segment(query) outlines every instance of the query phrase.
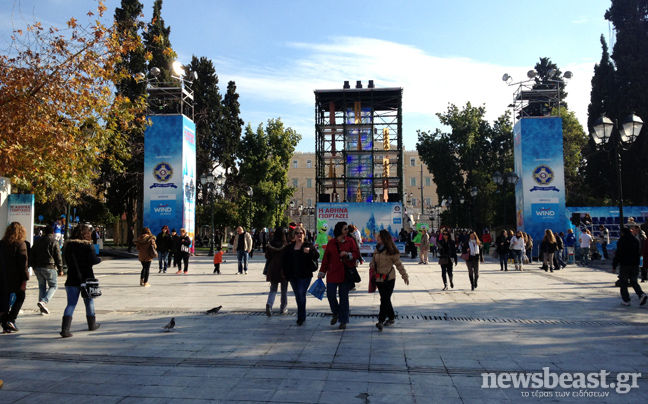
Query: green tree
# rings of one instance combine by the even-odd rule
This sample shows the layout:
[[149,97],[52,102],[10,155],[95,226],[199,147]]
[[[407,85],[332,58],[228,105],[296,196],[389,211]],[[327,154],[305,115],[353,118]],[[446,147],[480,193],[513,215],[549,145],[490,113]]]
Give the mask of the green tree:
[[[565,87],[566,83],[558,66],[547,57],[541,57],[534,68],[538,75],[534,78],[535,83],[532,88],[536,90],[541,90],[556,89],[557,85],[559,88],[559,92],[560,106],[567,108]],[[534,102],[524,107],[524,116],[546,116],[551,112],[552,106],[547,103]]]
[[582,151],[586,147],[589,137],[576,117],[575,111],[569,111],[565,108],[560,108],[561,111],[553,110],[551,115],[558,115],[562,118],[563,140],[564,171],[565,177],[566,203],[569,206],[581,206],[589,202],[589,196],[591,191],[585,184],[583,176],[584,168],[584,160]]
[[[290,199],[294,192],[294,188],[288,186],[288,174],[289,162],[293,155],[296,146],[301,139],[301,135],[292,129],[285,127],[280,119],[269,119],[265,128],[261,123],[257,128],[255,132],[250,125],[247,126],[237,154],[240,165],[236,186],[232,191],[232,195],[237,195],[235,200],[244,201],[239,204],[242,210],[239,223],[251,223],[253,227],[274,227],[283,221],[283,214],[280,210],[280,206],[285,206]],[[251,186],[254,192],[251,206],[246,204],[249,198],[245,192]],[[253,214],[249,219],[249,212]],[[280,203],[276,204],[277,198]]]
[[229,172],[235,167],[235,161],[241,138],[244,122],[240,117],[240,112],[239,95],[236,90],[236,83],[233,81],[229,81],[223,102],[222,125],[222,131],[217,139],[216,152],[219,161],[225,169]]
[[166,27],[161,15],[163,0],[155,0],[153,8],[153,15],[151,21],[148,25],[148,29],[143,34],[144,42],[146,49],[150,69],[156,67],[160,69],[160,74],[157,78],[158,82],[169,83],[178,83],[173,79],[171,70],[173,62],[177,55],[173,50],[169,39],[171,28]]
[[[502,197],[494,198],[497,190],[491,179],[496,170],[505,173],[513,170],[512,135],[512,124],[508,113],[501,116],[491,125],[484,118],[486,110],[484,106],[474,107],[468,102],[462,110],[450,103],[446,112],[437,114],[442,124],[451,128],[449,134],[438,129],[434,132],[417,131],[418,135],[417,151],[432,174],[436,183],[439,201],[452,196],[453,202],[450,212],[444,216],[444,224],[464,226],[470,226],[473,201],[469,190],[474,186],[478,187],[479,193],[476,199],[476,227],[489,226],[496,221],[495,213],[502,202]],[[514,199],[511,191],[502,196],[508,205],[514,206]],[[466,201],[463,205],[458,204],[462,195]],[[515,212],[511,207],[507,212]]]

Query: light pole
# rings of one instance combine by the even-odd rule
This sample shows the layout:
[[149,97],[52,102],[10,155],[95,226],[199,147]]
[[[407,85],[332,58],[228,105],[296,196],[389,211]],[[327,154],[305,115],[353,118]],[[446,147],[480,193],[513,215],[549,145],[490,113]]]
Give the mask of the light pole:
[[249,196],[249,201],[250,207],[249,212],[249,216],[248,231],[251,231],[252,221],[252,202],[253,190],[251,186],[249,186],[246,191],[248,196]]
[[495,172],[493,176],[493,180],[497,185],[502,187],[503,212],[504,229],[505,229],[506,223],[506,183],[513,185],[516,185],[519,179],[518,175],[514,171],[510,171],[505,177],[499,172]]
[[594,124],[595,135],[593,138],[597,147],[601,147],[605,144],[611,141],[613,131],[616,127],[616,135],[614,138],[614,147],[617,176],[617,187],[620,222],[620,228],[624,227],[623,201],[620,151],[625,147],[629,147],[637,138],[643,125],[643,121],[637,116],[632,113],[623,122],[621,131],[616,120],[613,122],[603,114]]
[[476,229],[476,217],[475,213],[476,209],[476,197],[478,193],[478,188],[475,186],[471,188],[470,193],[473,199],[473,212],[472,228],[474,232]]
[[[214,189],[212,188],[210,192],[211,216],[210,243],[210,247],[209,256],[214,256],[215,238],[215,233],[214,210]],[[213,187],[214,182],[216,182],[216,186],[220,188],[223,184],[224,178],[222,174],[220,174],[215,179],[214,174],[210,173],[208,174],[204,174],[200,176],[200,183],[209,187]]]

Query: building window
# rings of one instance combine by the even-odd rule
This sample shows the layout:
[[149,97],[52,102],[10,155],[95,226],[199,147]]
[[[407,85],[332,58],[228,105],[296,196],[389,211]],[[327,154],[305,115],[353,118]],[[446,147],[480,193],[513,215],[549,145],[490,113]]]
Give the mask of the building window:
[[429,198],[425,198],[425,204],[426,206],[430,206],[431,204],[431,198],[427,197]]
[[425,177],[425,186],[431,186],[431,177]]
[[411,204],[413,207],[417,206],[417,200],[416,198],[412,198],[411,200]]
[[293,168],[298,168],[298,160],[293,160]]
[[298,180],[299,179],[295,178],[291,181],[293,182],[293,187],[297,188],[298,186]]
[[410,186],[417,186],[417,177],[410,177]]
[[306,187],[308,188],[312,188],[312,180],[311,178],[307,178],[306,181]]
[[416,166],[416,160],[413,156],[411,159],[410,157],[410,166]]
[[306,164],[307,168],[310,168],[308,169],[312,168],[312,160],[307,160]]
[[313,206],[312,203],[312,199],[307,199],[307,207],[311,207]]

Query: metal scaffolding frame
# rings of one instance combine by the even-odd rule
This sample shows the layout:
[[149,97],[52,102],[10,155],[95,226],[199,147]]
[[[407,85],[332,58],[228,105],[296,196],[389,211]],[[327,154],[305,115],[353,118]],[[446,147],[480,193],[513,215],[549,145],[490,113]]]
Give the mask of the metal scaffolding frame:
[[360,88],[350,89],[345,82],[345,88],[333,90],[315,90],[316,186],[317,202],[335,202],[402,201],[403,189],[402,99],[403,88],[373,88],[371,81],[370,88]]
[[152,81],[147,84],[148,101],[147,115],[175,115],[177,114],[184,115],[194,121],[194,92],[190,86],[183,79],[178,82],[158,82]]

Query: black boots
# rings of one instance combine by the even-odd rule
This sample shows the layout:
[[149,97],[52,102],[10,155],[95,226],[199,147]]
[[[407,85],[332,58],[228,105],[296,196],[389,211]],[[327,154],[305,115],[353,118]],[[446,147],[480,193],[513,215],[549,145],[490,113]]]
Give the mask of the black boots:
[[453,276],[451,275],[450,274],[449,279],[451,288],[454,288],[453,280]]
[[475,288],[477,288],[478,284],[478,280],[479,276],[475,276],[474,287]]
[[97,324],[96,321],[96,317],[94,316],[85,316],[87,317],[88,329],[89,331],[93,331],[99,328],[101,324]]
[[471,273],[469,276],[469,278],[471,285],[471,290],[474,290],[475,288],[475,284],[474,279]]
[[70,332],[70,328],[72,320],[72,316],[63,316],[62,323],[62,328],[60,334],[63,338],[71,337],[74,335]]

